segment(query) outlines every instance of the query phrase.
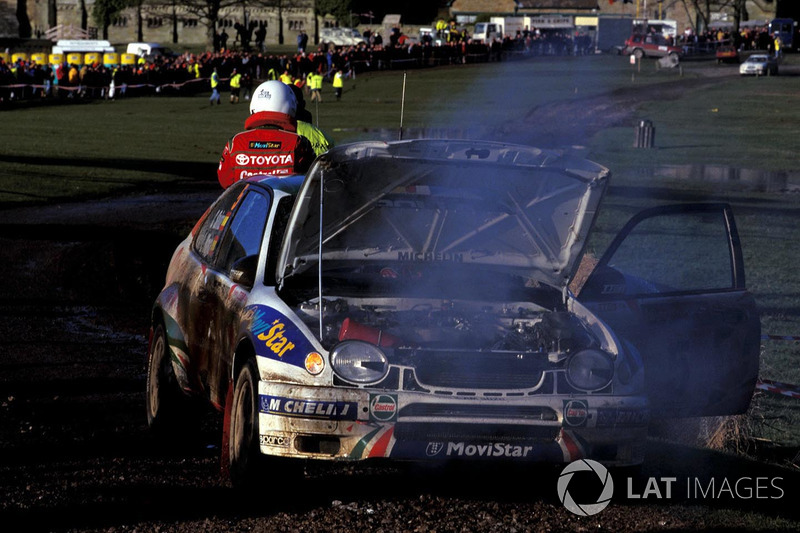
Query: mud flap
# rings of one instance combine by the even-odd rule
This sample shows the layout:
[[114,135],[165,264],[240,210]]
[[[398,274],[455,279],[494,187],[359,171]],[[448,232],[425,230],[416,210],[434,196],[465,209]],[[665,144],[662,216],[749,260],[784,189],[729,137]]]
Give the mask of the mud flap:
[[225,397],[224,412],[220,456],[220,477],[223,482],[230,482],[230,454],[229,449],[231,416],[233,396],[233,381],[231,378],[228,383],[227,390]]

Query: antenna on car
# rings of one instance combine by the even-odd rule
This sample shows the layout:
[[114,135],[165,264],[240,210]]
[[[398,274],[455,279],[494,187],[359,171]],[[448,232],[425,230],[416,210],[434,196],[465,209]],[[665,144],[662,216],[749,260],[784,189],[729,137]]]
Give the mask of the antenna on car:
[[399,133],[399,140],[403,140],[403,128],[404,110],[405,96],[406,82],[407,72],[404,72],[402,89],[401,104],[400,126]]

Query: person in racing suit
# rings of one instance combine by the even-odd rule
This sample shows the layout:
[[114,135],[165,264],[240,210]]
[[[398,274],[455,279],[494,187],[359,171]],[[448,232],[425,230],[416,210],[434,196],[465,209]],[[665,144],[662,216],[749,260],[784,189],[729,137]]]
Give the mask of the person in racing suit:
[[291,88],[280,81],[272,80],[263,83],[257,87],[251,100],[250,109],[251,115],[245,120],[245,130],[233,136],[223,150],[217,172],[221,187],[226,188],[238,181],[254,175],[274,175],[279,176],[305,173],[315,158],[313,147],[308,139],[298,134],[296,121],[297,101]]

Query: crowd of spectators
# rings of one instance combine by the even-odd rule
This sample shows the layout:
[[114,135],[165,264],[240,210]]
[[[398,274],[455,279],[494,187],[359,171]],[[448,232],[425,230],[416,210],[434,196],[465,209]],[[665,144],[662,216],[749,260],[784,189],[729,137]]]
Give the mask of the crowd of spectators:
[[[258,81],[277,79],[302,85],[310,72],[320,73],[330,82],[337,71],[351,77],[369,71],[391,69],[407,69],[503,60],[536,55],[580,55],[592,53],[592,38],[589,34],[527,28],[514,36],[486,43],[473,41],[464,29],[457,32],[445,29],[414,40],[394,29],[386,41],[377,33],[365,31],[365,42],[355,46],[337,47],[323,44],[309,53],[303,45],[293,54],[269,54],[260,45],[254,50],[220,48],[216,51],[199,54],[186,53],[174,57],[158,56],[134,65],[114,66],[97,63],[88,65],[44,65],[22,60],[9,64],[0,59],[0,101],[36,98],[115,98],[148,94],[189,95],[209,90],[209,78],[215,68],[224,83],[235,69],[243,75],[242,91],[245,99]],[[768,49],[772,41],[765,29],[745,29],[735,35],[718,30],[697,34],[686,32],[678,38],[685,47],[733,42],[740,49]]]
[[774,44],[774,36],[770,35],[767,27],[742,27],[739,32],[728,29],[717,28],[702,32],[697,32],[687,29],[678,39],[678,45],[683,46],[688,53],[701,53],[712,51],[721,45],[731,45],[740,51],[767,51],[772,55]]

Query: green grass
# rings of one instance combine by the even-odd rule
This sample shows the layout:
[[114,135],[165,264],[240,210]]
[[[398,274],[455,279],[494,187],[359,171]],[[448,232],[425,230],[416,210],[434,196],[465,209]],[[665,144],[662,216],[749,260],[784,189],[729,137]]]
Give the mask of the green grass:
[[[797,125],[800,121],[800,77],[745,78],[734,76],[705,91],[692,91],[674,100],[648,102],[638,111],[638,117],[652,120],[656,128],[654,149],[633,148],[633,123],[605,129],[592,137],[581,153],[613,170],[611,186],[589,247],[597,255],[630,215],[647,206],[678,201],[724,201],[733,204],[744,249],[748,284],[761,310],[763,333],[800,336],[800,277],[797,266],[800,250],[800,194],[780,192],[780,183],[798,186],[796,174],[788,179],[780,173],[800,168]],[[111,195],[178,182],[215,181],[215,164],[227,139],[240,129],[248,113],[247,104],[208,106],[207,93],[194,97],[141,97],[111,102],[11,108],[1,112],[3,123],[0,138],[0,206],[60,201],[79,197]],[[337,144],[378,137],[397,139],[402,111],[404,128],[468,128],[519,123],[533,107],[636,87],[647,90],[656,84],[678,84],[698,78],[709,64],[688,63],[680,70],[655,69],[655,62],[643,62],[640,70],[621,57],[539,58],[529,61],[372,73],[346,81],[343,100],[336,102],[329,84],[324,87],[324,103],[310,108],[320,127],[331,135]],[[766,378],[800,384],[799,342],[763,341],[761,376]],[[800,446],[800,410],[796,402],[770,398],[758,403],[766,407],[771,423],[760,425],[760,436]],[[713,172],[698,180],[698,168],[714,166]],[[757,174],[772,170],[773,188]],[[787,64],[800,64],[800,57],[788,56]]]

